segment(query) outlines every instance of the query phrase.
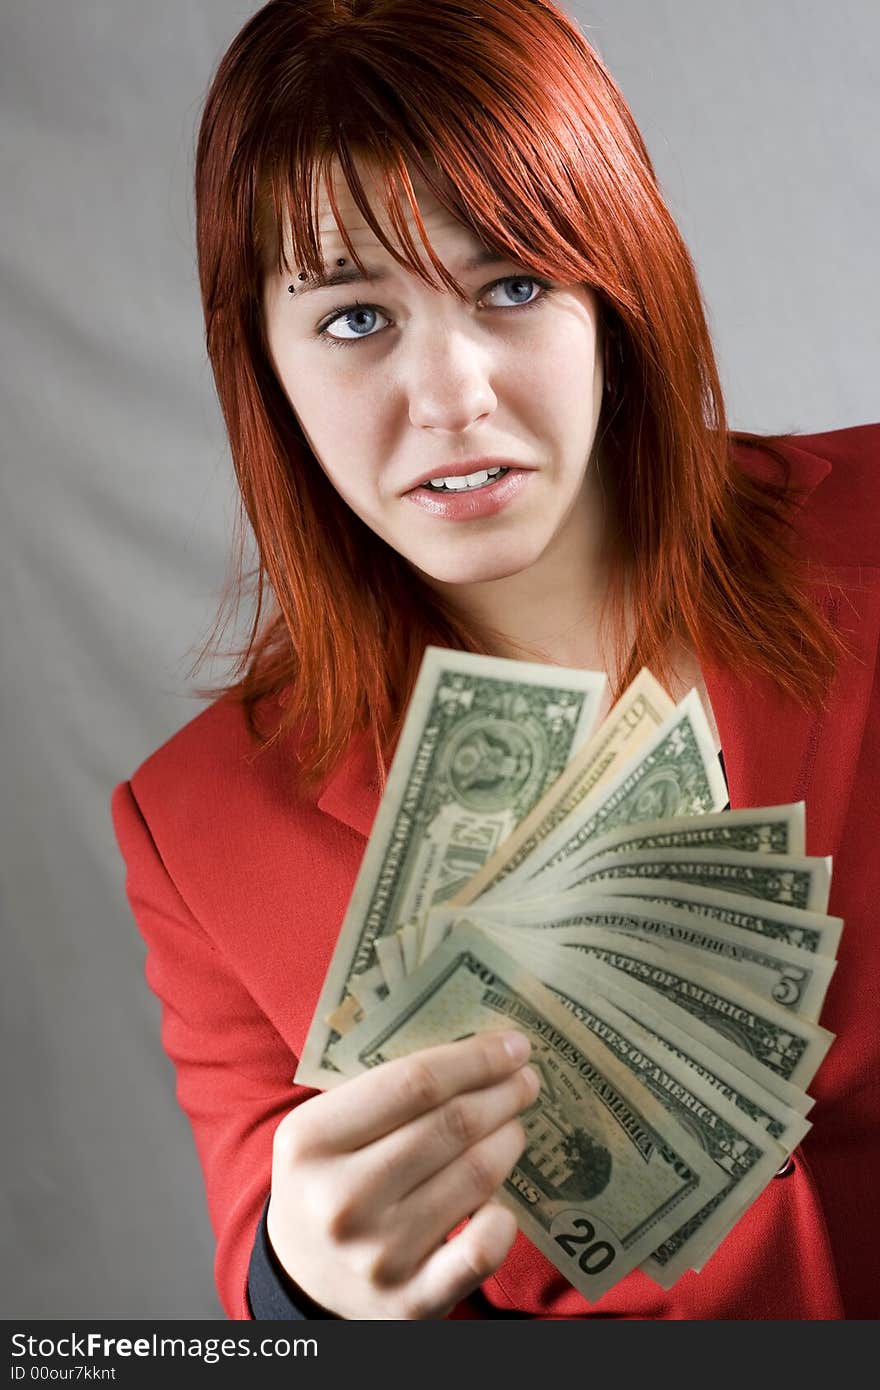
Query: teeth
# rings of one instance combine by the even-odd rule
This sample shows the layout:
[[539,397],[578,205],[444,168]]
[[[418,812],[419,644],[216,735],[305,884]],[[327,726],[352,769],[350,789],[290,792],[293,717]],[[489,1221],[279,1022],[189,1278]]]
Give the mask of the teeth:
[[470,475],[459,477],[438,478],[429,480],[425,485],[439,490],[444,488],[451,491],[464,490],[468,488],[482,486],[491,478],[497,477],[502,471],[507,471],[500,466],[496,466],[487,470],[483,470]]
[[484,471],[474,474],[461,477],[454,477],[444,480],[447,487],[453,490],[461,490],[473,486],[480,485],[488,480],[488,473]]

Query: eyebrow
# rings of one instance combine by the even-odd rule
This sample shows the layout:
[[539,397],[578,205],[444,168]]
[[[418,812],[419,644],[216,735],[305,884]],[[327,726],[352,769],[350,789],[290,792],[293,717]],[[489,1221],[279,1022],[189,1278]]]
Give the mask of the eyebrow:
[[[385,281],[390,277],[386,270],[371,270],[367,266],[367,274],[363,275],[355,265],[347,268],[336,268],[330,271],[325,271],[317,277],[297,288],[294,298],[299,299],[312,291],[352,283],[371,283]],[[491,248],[484,247],[463,264],[459,273],[466,273],[487,265],[509,262],[511,258],[500,253]]]

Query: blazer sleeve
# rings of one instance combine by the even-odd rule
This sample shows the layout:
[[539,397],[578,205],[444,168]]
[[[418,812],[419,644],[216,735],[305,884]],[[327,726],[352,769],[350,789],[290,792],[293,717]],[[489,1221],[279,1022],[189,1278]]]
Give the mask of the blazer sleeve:
[[[247,1292],[249,1261],[260,1236],[261,1218],[270,1191],[273,1134],[278,1123],[291,1108],[318,1093],[314,1089],[293,1085],[296,1058],[191,912],[168,873],[128,780],[114,788],[111,803],[113,826],[126,868],[126,895],[146,947],[145,980],[161,1004],[161,1042],[176,1072],[176,1096],[190,1123],[204,1179],[209,1216],[216,1240],[214,1275],[221,1304],[229,1319],[253,1318]],[[280,1265],[274,1266],[281,1290]]]

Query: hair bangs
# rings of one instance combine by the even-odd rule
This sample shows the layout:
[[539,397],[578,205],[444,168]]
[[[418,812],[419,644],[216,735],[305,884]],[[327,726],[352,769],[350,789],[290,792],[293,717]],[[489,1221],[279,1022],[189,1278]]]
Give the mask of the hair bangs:
[[[590,146],[582,116],[561,122],[520,51],[524,38],[512,24],[502,32],[509,62],[519,79],[498,76],[498,55],[485,45],[450,78],[447,52],[408,50],[406,55],[384,53],[385,71],[368,48],[351,52],[350,30],[337,27],[322,54],[321,90],[313,90],[311,77],[289,99],[289,107],[273,109],[273,148],[256,162],[259,206],[254,217],[257,256],[278,275],[303,271],[313,278],[323,271],[318,209],[324,189],[343,243],[359,271],[365,270],[340,216],[331,176],[340,171],[358,210],[382,246],[396,262],[435,287],[444,286],[463,300],[468,293],[432,248],[422,222],[411,178],[416,174],[438,201],[488,247],[557,280],[587,284],[617,299],[604,227],[584,241],[585,211],[609,205],[608,197],[583,176],[592,167],[597,181],[607,177],[608,160],[582,161],[576,177],[572,146]],[[383,224],[377,216],[357,169],[360,157],[380,175]],[[342,110],[330,114],[326,90],[338,87],[344,76],[347,86]],[[405,207],[411,212],[433,275],[412,238]],[[461,33],[462,50],[473,50],[472,35]],[[548,55],[559,66],[565,54]],[[393,229],[398,244],[389,239],[385,227]]]
[[[351,144],[344,135],[329,148],[310,151],[297,160],[276,161],[259,180],[254,219],[255,256],[264,269],[280,275],[304,272],[309,277],[318,277],[325,268],[318,219],[321,196],[325,193],[339,234],[353,263],[364,275],[367,270],[353,243],[339,208],[335,169],[340,170],[356,207],[380,243],[397,263],[437,289],[444,286],[464,300],[468,293],[436,253],[428,238],[403,152]],[[380,214],[371,201],[357,167],[357,156],[365,156],[381,177]],[[437,274],[431,276],[412,236],[405,209],[409,207],[427,257]],[[396,245],[389,237],[385,227],[390,226],[398,239]]]

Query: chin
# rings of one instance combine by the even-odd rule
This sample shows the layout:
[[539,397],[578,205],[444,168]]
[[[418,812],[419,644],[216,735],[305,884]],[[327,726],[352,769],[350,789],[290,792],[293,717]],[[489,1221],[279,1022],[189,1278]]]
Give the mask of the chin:
[[520,548],[513,554],[486,555],[484,547],[481,553],[470,556],[431,556],[423,554],[417,560],[412,561],[428,578],[440,583],[457,586],[491,582],[505,579],[522,572],[530,567],[538,557],[539,551],[533,555]]

